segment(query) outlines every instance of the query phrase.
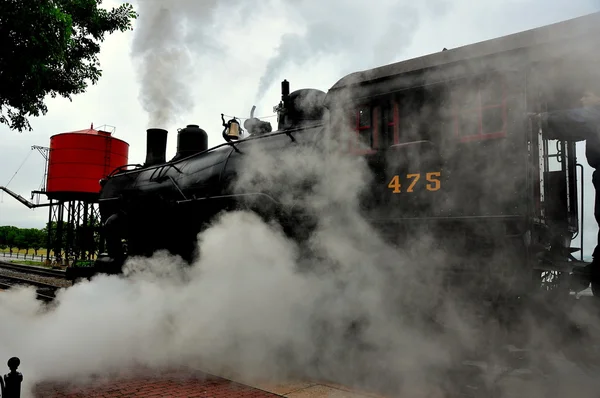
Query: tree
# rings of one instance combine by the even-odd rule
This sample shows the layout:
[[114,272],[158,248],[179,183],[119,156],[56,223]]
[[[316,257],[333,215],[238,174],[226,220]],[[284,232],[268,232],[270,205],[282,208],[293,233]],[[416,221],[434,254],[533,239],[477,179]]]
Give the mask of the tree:
[[37,257],[38,251],[43,248],[47,245],[47,238],[43,230],[38,229],[34,229],[35,233],[35,237],[32,246],[33,251],[34,249],[34,253]]
[[46,237],[45,230],[33,228],[23,229],[12,226],[0,226],[0,249],[10,248],[9,249],[11,253],[13,248],[23,249],[27,250],[26,254],[28,254],[30,249],[34,249],[36,256],[38,249],[46,247]]
[[72,95],[85,92],[88,86],[87,80],[95,85],[102,74],[97,56],[106,34],[110,34],[118,30],[122,32],[132,28],[132,20],[137,18],[137,14],[128,2],[110,10],[99,8],[103,0],[1,0],[0,5],[0,40],[2,47],[0,54],[0,122],[20,132],[25,129],[32,130],[27,117],[47,114],[47,107],[44,102],[47,94],[54,98],[59,95],[72,101]]
[[19,229],[17,235],[16,234],[15,244],[18,250],[18,251],[25,250],[26,250],[26,255],[28,254],[29,250],[29,242],[28,242],[26,229]]
[[23,236],[24,244],[24,249],[26,250],[26,254],[28,256],[30,248],[34,250],[34,254],[37,255],[37,251],[41,246],[38,245],[39,241],[40,230],[33,228],[28,228],[26,229],[22,229],[21,232]]
[[5,244],[9,249],[9,251],[12,255],[13,247],[14,249],[17,245],[17,239],[20,233],[20,232],[19,228],[12,226],[4,226],[6,227],[1,227],[3,228],[3,232]]
[[8,227],[6,226],[0,226],[0,249],[3,250],[7,248],[8,246]]

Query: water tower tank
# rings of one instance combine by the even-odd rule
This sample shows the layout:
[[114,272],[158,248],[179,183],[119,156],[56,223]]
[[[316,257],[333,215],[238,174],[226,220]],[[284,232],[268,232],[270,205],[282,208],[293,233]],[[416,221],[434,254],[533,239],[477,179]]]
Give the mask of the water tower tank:
[[101,188],[99,181],[118,167],[128,164],[129,143],[112,136],[110,132],[96,130],[92,127],[88,129],[58,134],[50,137],[50,146],[46,192],[49,198],[55,198],[91,196],[97,196]]

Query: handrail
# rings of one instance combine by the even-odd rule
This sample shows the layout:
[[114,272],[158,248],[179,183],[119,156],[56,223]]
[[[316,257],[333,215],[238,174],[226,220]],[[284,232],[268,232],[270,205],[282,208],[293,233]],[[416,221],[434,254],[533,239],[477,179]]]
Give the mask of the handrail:
[[584,218],[585,220],[584,213],[584,169],[582,164],[578,163],[575,166],[580,168],[581,172],[581,205],[580,203],[581,211],[581,222],[579,234],[580,234],[580,251],[581,261],[583,261],[583,253],[584,231]]

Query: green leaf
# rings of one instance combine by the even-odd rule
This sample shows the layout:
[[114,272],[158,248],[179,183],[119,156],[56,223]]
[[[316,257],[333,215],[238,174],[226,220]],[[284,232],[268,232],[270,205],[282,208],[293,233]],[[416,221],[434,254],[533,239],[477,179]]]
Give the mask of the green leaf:
[[110,10],[99,8],[103,0],[2,0],[0,4],[0,40],[3,44],[0,54],[0,123],[8,125],[11,129],[20,131],[31,130],[28,118],[47,114],[46,98],[59,96],[71,100],[73,95],[84,93],[90,84],[96,84],[101,76],[100,65],[98,55],[106,35],[119,31],[123,32],[132,29],[132,22],[138,15],[131,4],[126,3]]

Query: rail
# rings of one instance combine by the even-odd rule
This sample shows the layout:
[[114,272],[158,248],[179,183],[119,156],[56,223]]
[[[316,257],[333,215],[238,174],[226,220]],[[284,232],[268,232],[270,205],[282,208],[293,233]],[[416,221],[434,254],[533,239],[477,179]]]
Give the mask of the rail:
[[65,271],[52,269],[43,269],[40,267],[18,264],[9,263],[4,261],[0,261],[0,269],[7,269],[20,272],[42,276],[57,278],[65,278]]
[[55,290],[59,289],[61,287],[43,282],[37,281],[31,279],[14,276],[8,275],[0,275],[0,280],[7,280],[16,284],[25,284],[33,286],[40,288]]
[[[35,281],[33,281],[26,279],[8,276],[4,275],[0,275],[0,290],[8,290],[19,284],[23,284],[37,286],[36,293],[36,299],[46,302],[52,302],[55,298],[55,291],[59,289],[59,287],[52,285],[41,286],[37,285]],[[52,291],[50,292],[44,291],[43,289],[48,289]],[[10,283],[5,283],[4,281],[12,282]],[[41,282],[37,282],[37,284],[42,284]]]

